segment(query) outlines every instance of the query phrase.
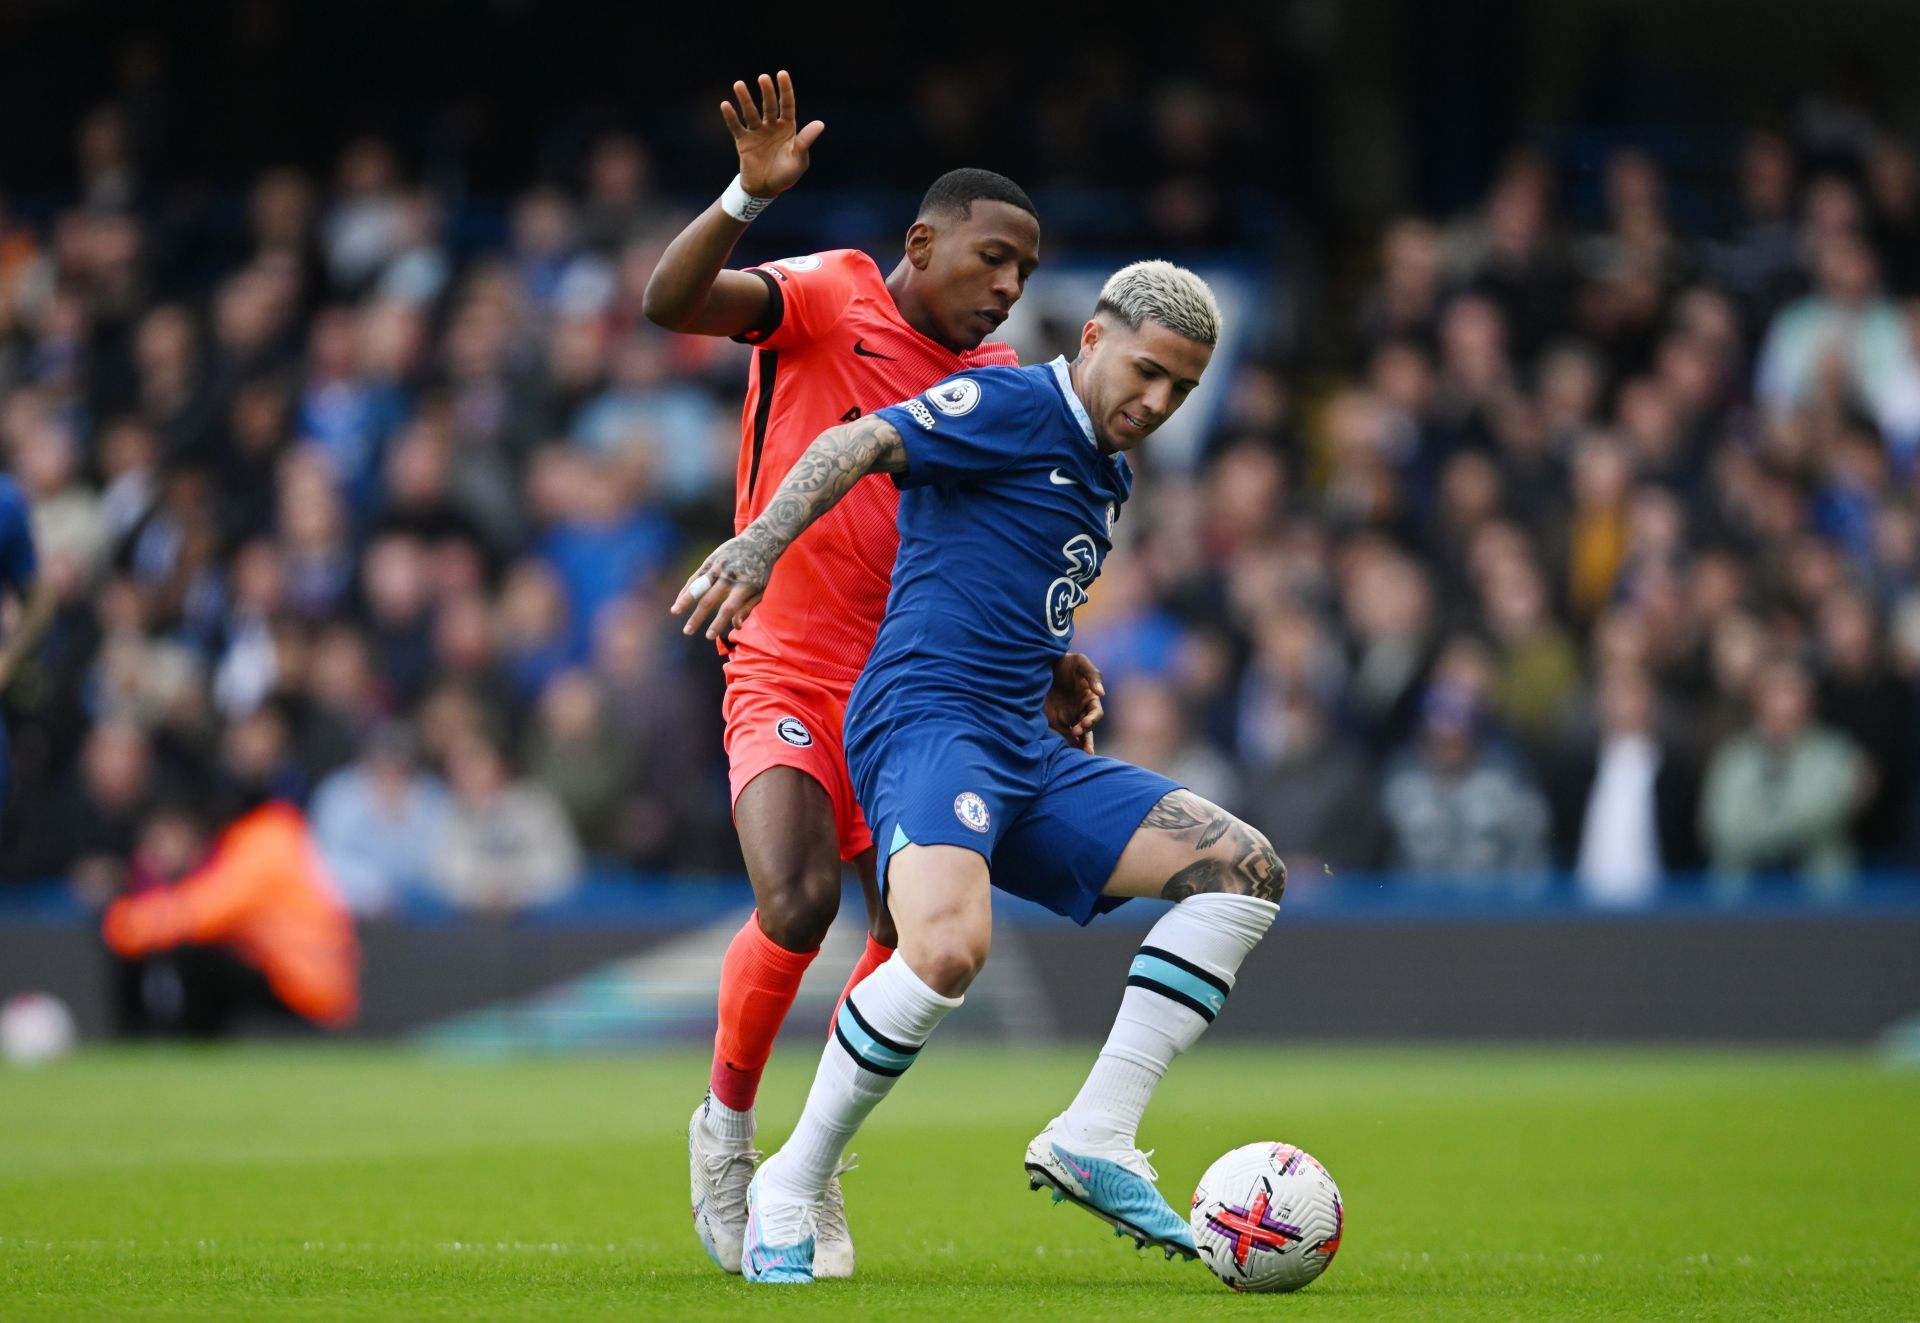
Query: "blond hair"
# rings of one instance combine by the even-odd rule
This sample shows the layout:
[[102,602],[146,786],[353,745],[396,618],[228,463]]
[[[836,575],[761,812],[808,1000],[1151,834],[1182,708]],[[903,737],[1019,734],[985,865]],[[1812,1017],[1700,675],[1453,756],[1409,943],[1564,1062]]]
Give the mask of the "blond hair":
[[1155,322],[1189,340],[1209,346],[1217,345],[1221,319],[1218,303],[1206,283],[1192,271],[1161,259],[1136,262],[1114,273],[1102,287],[1095,312],[1110,312],[1136,331],[1147,321]]

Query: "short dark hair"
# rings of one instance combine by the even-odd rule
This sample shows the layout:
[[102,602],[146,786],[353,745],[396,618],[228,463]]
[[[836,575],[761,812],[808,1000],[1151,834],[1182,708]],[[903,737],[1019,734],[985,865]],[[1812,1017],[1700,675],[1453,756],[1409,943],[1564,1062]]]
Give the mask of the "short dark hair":
[[1033,202],[1022,188],[1006,176],[985,169],[964,168],[950,171],[936,179],[925,195],[918,212],[919,217],[950,217],[969,218],[971,205],[976,200],[998,201],[1013,206],[1038,218]]

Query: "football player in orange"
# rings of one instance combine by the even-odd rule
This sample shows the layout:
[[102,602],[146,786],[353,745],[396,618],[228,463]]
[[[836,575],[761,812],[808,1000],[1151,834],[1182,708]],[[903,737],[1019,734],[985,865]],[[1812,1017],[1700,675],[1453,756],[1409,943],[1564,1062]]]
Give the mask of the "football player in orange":
[[[689,1134],[693,1216],[700,1242],[724,1270],[738,1274],[748,1186],[760,1154],[752,1148],[755,1095],[776,1037],[839,906],[843,861],[854,863],[867,899],[870,934],[848,989],[890,957],[895,939],[876,886],[873,842],[851,787],[841,736],[845,706],[884,615],[897,546],[897,491],[884,475],[865,479],[784,555],[757,610],[720,645],[728,679],[723,709],[735,823],[758,906],[724,956],[710,1091],[691,1119]],[[888,275],[858,249],[827,250],[738,271],[724,266],[750,221],[803,177],[823,122],[799,123],[790,76],[758,77],[758,96],[742,81],[720,111],[736,147],[740,172],[724,194],[674,238],[648,282],[644,308],[650,320],[673,331],[735,338],[755,348],[743,412],[735,523],[737,532],[759,515],[795,460],[824,429],[916,394],[961,368],[1017,362],[1007,345],[982,342],[1005,321],[1038,262],[1039,224],[1030,198],[1010,179],[985,170],[955,170],[934,181],[906,235],[904,257]],[[1063,657],[1047,707],[1049,723],[1089,750],[1105,688],[1084,656]],[[821,1277],[852,1275],[854,1256],[837,1179],[821,1212],[815,1271]]]

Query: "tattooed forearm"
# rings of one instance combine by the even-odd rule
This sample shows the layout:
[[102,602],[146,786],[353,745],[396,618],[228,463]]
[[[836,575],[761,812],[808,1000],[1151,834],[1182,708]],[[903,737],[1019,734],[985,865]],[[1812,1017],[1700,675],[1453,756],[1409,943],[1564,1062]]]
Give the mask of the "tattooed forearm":
[[1229,892],[1278,901],[1286,882],[1286,867],[1264,836],[1232,815],[1187,791],[1177,791],[1163,798],[1143,820],[1143,828],[1163,832],[1181,840],[1193,840],[1193,850],[1206,856],[1178,870],[1163,887],[1162,897],[1175,902],[1206,892]]
[[756,548],[764,548],[776,557],[814,521],[839,501],[860,478],[876,472],[903,472],[906,468],[906,451],[898,432],[884,420],[871,415],[822,433],[795,463],[765,510],[741,536]]
[[689,616],[683,632],[691,634],[705,624],[709,637],[719,638],[748,616],[767,589],[775,561],[806,528],[845,495],[861,477],[874,472],[903,472],[907,465],[905,447],[898,432],[884,421],[870,417],[822,433],[793,466],[766,509],[739,535],[718,547],[689,579],[671,609]]

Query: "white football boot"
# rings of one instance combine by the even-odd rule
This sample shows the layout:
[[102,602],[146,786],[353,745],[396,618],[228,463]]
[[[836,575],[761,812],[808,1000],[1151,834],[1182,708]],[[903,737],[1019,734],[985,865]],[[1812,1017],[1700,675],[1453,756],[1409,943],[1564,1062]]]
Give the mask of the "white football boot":
[[1051,1187],[1054,1202],[1071,1201],[1114,1227],[1114,1235],[1132,1237],[1138,1249],[1151,1245],[1161,1248],[1169,1260],[1176,1256],[1197,1257],[1187,1217],[1174,1209],[1156,1189],[1157,1173],[1148,1160],[1150,1155],[1134,1148],[1095,1148],[1074,1143],[1061,1124],[1062,1118],[1055,1118],[1028,1146],[1024,1162],[1031,1189]]
[[783,1157],[778,1153],[753,1176],[748,1192],[748,1216],[742,1243],[743,1276],[750,1282],[793,1285],[812,1284],[816,1279],[814,1267],[817,1239],[819,1205],[788,1196],[766,1180],[770,1169],[777,1169]]
[[742,1242],[748,1215],[748,1188],[763,1154],[751,1147],[751,1140],[733,1141],[714,1135],[705,1124],[706,1101],[691,1118],[688,1135],[691,1182],[692,1220],[701,1245],[718,1266],[732,1275],[741,1273]]
[[850,1157],[837,1168],[818,1213],[813,1275],[817,1278],[850,1278],[854,1275],[856,1258],[847,1217],[840,1175],[854,1168],[856,1160]]

